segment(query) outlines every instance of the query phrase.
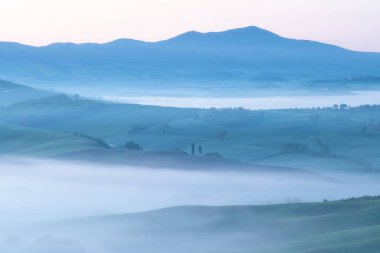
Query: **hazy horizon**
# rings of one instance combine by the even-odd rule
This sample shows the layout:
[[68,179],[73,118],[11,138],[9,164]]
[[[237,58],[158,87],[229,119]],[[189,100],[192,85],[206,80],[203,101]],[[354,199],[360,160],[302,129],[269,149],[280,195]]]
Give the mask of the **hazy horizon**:
[[265,1],[255,0],[240,0],[236,2],[208,0],[210,1],[187,1],[159,0],[154,2],[147,0],[139,1],[103,0],[91,1],[85,0],[80,2],[71,0],[65,1],[57,0],[53,1],[43,0],[0,0],[0,21],[7,25],[0,28],[0,41],[9,41],[38,46],[59,42],[83,43],[88,42],[102,43],[121,38],[127,38],[148,41],[158,41],[170,38],[187,31],[214,32],[249,26],[257,26],[288,38],[313,40],[340,46],[354,50],[380,52],[380,30],[376,27],[380,20],[379,13],[380,7],[375,0],[369,0],[359,1],[355,0],[345,1],[340,0],[332,2],[325,0],[311,3],[303,0],[282,1],[276,0]]
[[266,31],[271,32],[285,38],[290,39],[304,40],[309,41],[307,40],[319,42],[321,43],[334,45],[349,50],[361,52],[380,53],[380,48],[378,51],[374,51],[368,50],[370,51],[362,50],[358,49],[358,50],[346,47],[345,46],[326,42],[318,40],[313,40],[306,38],[296,38],[284,36],[267,29],[264,27],[260,27],[253,25],[248,26],[238,27],[223,30],[213,31],[204,31],[204,32],[196,30],[191,30],[176,34],[170,37],[157,40],[148,40],[140,39],[136,38],[136,39],[125,37],[116,38],[106,41],[83,41],[79,42],[69,41],[60,41],[50,42],[46,44],[38,45],[29,43],[25,43],[17,41],[0,41],[1,42],[19,43],[27,46],[40,47],[48,46],[61,43],[78,44],[76,45],[91,43],[98,44],[102,44],[111,43],[118,40],[133,40],[145,42],[150,42],[154,43],[172,39],[176,37],[184,34],[190,32],[196,32],[204,34],[211,33],[225,32],[227,31],[239,29],[245,29],[251,27],[257,27]]

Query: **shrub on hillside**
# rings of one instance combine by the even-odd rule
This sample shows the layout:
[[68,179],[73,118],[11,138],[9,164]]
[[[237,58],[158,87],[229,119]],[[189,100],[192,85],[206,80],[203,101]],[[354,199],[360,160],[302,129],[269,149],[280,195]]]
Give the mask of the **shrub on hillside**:
[[133,141],[130,141],[125,144],[125,148],[129,150],[143,150],[143,148],[138,144]]
[[222,158],[224,157],[220,154],[216,152],[209,152],[211,153],[206,153],[205,156],[218,158]]
[[237,126],[241,125],[250,121],[256,117],[257,116],[255,112],[251,110],[247,110],[242,108],[224,108],[220,109],[212,108],[208,110],[203,114],[203,120],[212,124],[226,126],[230,127]]
[[291,143],[286,143],[282,144],[282,148],[283,152],[290,153],[306,153],[308,150],[308,145],[296,142],[289,142]]

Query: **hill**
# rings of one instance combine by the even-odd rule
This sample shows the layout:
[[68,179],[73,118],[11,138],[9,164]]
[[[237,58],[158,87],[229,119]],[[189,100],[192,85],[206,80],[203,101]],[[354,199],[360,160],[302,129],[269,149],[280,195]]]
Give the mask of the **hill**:
[[31,230],[38,234],[44,233],[53,235],[59,238],[70,238],[81,244],[89,252],[107,252],[111,253],[123,251],[144,252],[180,252],[235,252],[296,253],[314,253],[321,252],[336,253],[345,252],[352,253],[360,251],[371,253],[378,252],[380,241],[378,235],[380,231],[380,202],[378,198],[363,198],[341,201],[318,203],[254,206],[228,206],[222,207],[188,206],[176,207],[141,213],[107,216],[79,219],[52,224]]
[[[1,109],[0,121],[32,127],[43,128],[71,133],[83,133],[89,135],[107,139],[108,143],[119,144],[123,144],[129,140],[124,138],[127,133],[136,133],[151,128],[158,128],[166,123],[174,120],[186,118],[194,116],[198,110],[194,109],[187,109],[171,108],[152,106],[146,106],[131,104],[125,104],[111,103],[83,98],[78,96],[72,96],[59,94],[44,98],[16,103]],[[110,139],[110,135],[115,138]],[[115,139],[120,141],[115,143]]]
[[0,106],[8,105],[13,103],[20,102],[25,100],[36,99],[44,97],[49,96],[53,93],[50,92],[36,89],[30,87],[18,84],[8,81],[0,79]]
[[[58,95],[45,98],[22,102],[0,109],[0,122],[73,134],[82,134],[103,140],[108,144],[114,147],[124,146],[128,141],[134,141],[145,150],[154,152],[169,151],[180,155],[182,150],[190,154],[192,143],[203,146],[203,154],[223,157],[262,165],[291,167],[315,171],[319,173],[331,170],[341,172],[364,172],[379,171],[378,163],[379,159],[378,155],[380,135],[379,120],[380,106],[365,106],[354,108],[336,107],[306,109],[253,111],[241,109],[186,109],[111,103],[87,99],[75,96]],[[69,154],[65,157],[86,158],[92,156],[108,158],[118,156],[115,152],[96,154],[92,150]]]
[[[26,101],[14,104],[1,110],[0,122],[9,122],[5,124],[0,124],[0,134],[2,138],[0,145],[0,154],[19,155],[43,157],[113,165],[130,165],[150,167],[161,167],[177,169],[206,170],[226,170],[237,169],[243,171],[283,173],[296,173],[312,177],[320,177],[304,170],[278,166],[256,166],[244,163],[231,159],[225,159],[217,153],[206,152],[204,156],[190,156],[186,146],[191,144],[191,137],[182,141],[179,134],[180,148],[166,144],[165,137],[170,128],[169,122],[190,118],[200,110],[194,109],[164,108],[159,107],[109,103],[61,94],[35,100]],[[137,136],[139,132],[149,131],[149,129],[159,130],[157,138],[153,136],[147,137],[143,143],[143,150],[128,149],[125,145],[129,139]]]
[[[248,27],[221,32],[204,33],[194,32],[189,32],[165,41],[161,41],[153,43],[126,39],[121,39],[103,44],[88,43],[84,44],[62,43],[57,43],[41,47],[35,47],[12,43],[0,43],[0,69],[5,77],[29,83],[43,83],[52,85],[92,85],[96,84],[112,86],[119,84],[132,88],[151,87],[203,87],[213,85],[253,86],[264,83],[282,83],[290,81],[294,82],[327,79],[339,79],[352,76],[380,76],[380,54],[356,52],[348,50],[335,46],[311,41],[290,39],[282,37],[257,27]],[[293,87],[287,83],[286,88]]]
[[99,144],[92,140],[60,132],[24,127],[13,125],[0,123],[0,155],[18,155],[38,157],[50,157],[64,154],[70,152],[79,151],[85,149],[103,148]]

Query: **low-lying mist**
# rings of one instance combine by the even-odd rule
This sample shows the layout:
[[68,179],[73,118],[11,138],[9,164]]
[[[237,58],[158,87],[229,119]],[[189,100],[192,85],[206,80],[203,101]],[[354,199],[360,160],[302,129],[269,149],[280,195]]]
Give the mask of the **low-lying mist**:
[[2,157],[0,164],[0,220],[2,224],[8,223],[12,224],[17,223],[55,220],[83,216],[103,215],[117,213],[136,212],[166,207],[182,205],[245,205],[270,204],[292,202],[305,202],[337,199],[379,193],[380,188],[372,174],[367,179],[364,175],[359,179],[342,180],[343,175],[339,175],[339,180],[325,177],[303,177],[297,174],[256,173],[225,171],[214,171],[187,170],[183,171],[161,168],[154,169],[150,168],[114,166],[45,160]]
[[[109,224],[100,218],[92,218],[95,223],[73,223],[73,218],[145,211],[166,207],[186,205],[201,205],[216,206],[273,204],[330,200],[364,195],[379,194],[380,185],[376,184],[377,177],[363,175],[359,178],[343,174],[327,177],[317,175],[273,173],[256,173],[237,171],[221,171],[183,170],[104,165],[8,157],[2,157],[0,161],[0,248],[1,252],[34,253],[80,253],[87,252],[114,253],[129,250],[137,252],[183,252],[219,252],[226,247],[245,247],[250,245],[236,243],[242,240],[249,242],[253,240],[262,241],[259,236],[254,238],[250,235],[223,227],[214,227],[213,222],[225,214],[206,212],[204,217],[196,210],[185,215],[172,214],[160,216],[133,216],[119,221],[112,218]],[[271,234],[274,227],[265,225],[244,227],[245,222],[259,222],[250,213],[243,212],[236,224],[253,234],[265,232]],[[53,224],[57,221],[62,222],[52,230],[38,229],[45,224]],[[203,235],[193,230],[197,226],[204,227]],[[219,248],[212,245],[219,245],[220,238],[225,238]],[[201,244],[198,237],[203,237],[206,243]],[[284,228],[283,235],[287,234],[290,228]],[[188,245],[186,249],[181,249],[183,244]],[[169,243],[175,237],[173,244]]]
[[[312,95],[300,94],[296,95],[288,94],[273,96],[273,91],[269,92],[264,90],[260,96],[255,97],[254,93],[248,97],[242,97],[242,94],[231,98],[229,93],[219,97],[194,95],[180,96],[125,96],[105,96],[99,98],[109,101],[124,103],[161,106],[165,106],[183,108],[194,108],[194,104],[198,108],[202,108],[206,109],[213,108],[236,108],[241,107],[247,109],[259,110],[276,109],[303,108],[311,108],[331,106],[335,104],[345,103],[351,106],[359,106],[365,104],[377,104],[380,93],[376,91],[356,91],[351,93],[339,94],[322,93],[318,95]],[[120,94],[119,89],[116,94]]]

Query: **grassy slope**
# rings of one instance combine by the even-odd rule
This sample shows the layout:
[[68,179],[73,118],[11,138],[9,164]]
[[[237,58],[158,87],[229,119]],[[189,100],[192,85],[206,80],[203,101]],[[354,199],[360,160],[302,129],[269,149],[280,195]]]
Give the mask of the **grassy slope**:
[[[190,151],[191,143],[202,144],[205,152],[218,152],[227,158],[231,158],[263,164],[297,167],[315,170],[325,169],[350,170],[356,171],[360,170],[379,169],[375,166],[380,162],[377,154],[380,147],[380,110],[352,110],[348,111],[332,110],[279,110],[256,112],[252,118],[236,125],[231,126],[221,123],[209,121],[204,118],[205,110],[155,107],[149,106],[110,104],[76,98],[71,98],[63,96],[57,96],[51,98],[20,103],[6,108],[2,112],[1,121],[27,126],[63,131],[69,133],[78,132],[102,139],[111,144],[122,144],[133,139],[147,149],[154,150],[171,149],[175,148]],[[281,154],[283,143],[297,142],[309,145],[310,150],[317,153],[321,151],[316,142],[317,138],[325,145],[329,147],[331,154],[342,157],[338,158],[296,153],[288,154]],[[320,115],[320,119],[317,123],[310,120],[311,115]],[[216,137],[221,132],[225,132],[226,136],[222,139]],[[161,127],[166,124],[170,125],[166,130]],[[363,125],[367,130],[363,132]]]
[[143,213],[100,217],[77,220],[72,221],[50,227],[50,232],[60,234],[69,234],[73,237],[77,236],[85,242],[91,230],[90,238],[99,237],[98,243],[110,252],[129,249],[135,252],[190,252],[240,252],[291,253],[312,253],[327,252],[332,253],[349,252],[377,252],[380,244],[380,200],[353,200],[347,201],[320,203],[255,206],[205,207],[197,206],[187,206],[164,209]]
[[0,106],[3,105],[7,105],[25,100],[36,99],[49,96],[53,93],[50,92],[36,89],[22,85],[16,84],[8,81],[2,80],[0,78]]
[[24,125],[64,131],[73,133],[74,132],[84,133],[93,136],[110,140],[117,140],[118,143],[125,143],[128,138],[122,139],[122,137],[126,137],[129,133],[141,131],[168,122],[178,119],[190,117],[194,114],[194,110],[190,109],[182,110],[174,108],[167,108],[150,106],[130,105],[107,103],[62,95],[58,95],[45,99],[28,101],[16,104],[6,108],[3,112],[2,120]]
[[2,154],[23,155],[48,157],[90,148],[96,148],[99,146],[94,142],[86,139],[63,133],[45,130],[23,127],[0,123],[0,151]]

